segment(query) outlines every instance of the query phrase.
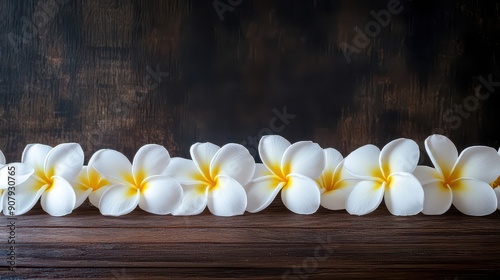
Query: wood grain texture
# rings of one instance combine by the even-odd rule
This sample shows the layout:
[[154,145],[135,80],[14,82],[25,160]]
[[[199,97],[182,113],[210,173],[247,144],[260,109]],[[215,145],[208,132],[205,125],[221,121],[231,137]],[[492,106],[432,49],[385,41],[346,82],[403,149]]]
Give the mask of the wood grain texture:
[[[15,272],[8,271],[4,263],[0,265],[2,279],[60,278],[157,279],[181,278],[200,279],[210,278],[277,279],[313,279],[382,277],[395,278],[471,279],[500,275],[500,252],[498,244],[500,213],[481,218],[465,216],[454,209],[442,216],[429,216],[397,217],[390,215],[383,205],[373,213],[362,217],[352,216],[342,211],[329,211],[322,209],[314,215],[306,216],[291,214],[278,199],[267,209],[261,213],[229,218],[215,217],[206,211],[200,215],[189,217],[157,216],[138,210],[120,218],[104,217],[93,207],[85,206],[65,217],[52,217],[38,209],[16,219],[17,264]],[[9,232],[3,229],[0,233],[0,240],[7,240]],[[7,255],[7,249],[4,245],[0,250],[0,254]]]
[[[497,81],[500,75],[497,59],[499,52],[499,1],[400,1],[401,12],[392,15],[388,23],[347,59],[341,46],[345,42],[355,47],[356,27],[363,29],[374,21],[373,13],[387,9],[388,1],[283,1],[233,1],[239,4],[224,12],[222,21],[211,0],[202,1],[160,0],[153,1],[1,0],[0,5],[0,147],[10,161],[18,160],[26,144],[36,142],[54,145],[70,141],[81,143],[87,157],[100,148],[115,148],[130,157],[145,143],[164,144],[172,155],[188,157],[190,145],[198,141],[210,141],[220,145],[230,142],[242,143],[255,154],[258,138],[264,134],[278,133],[293,141],[311,139],[326,147],[334,147],[345,154],[364,144],[372,143],[380,146],[395,138],[406,137],[414,139],[423,147],[422,141],[430,134],[439,132],[450,136],[460,149],[473,144],[482,144],[496,147],[500,146],[500,134],[496,124],[499,99],[496,84],[490,89],[480,82],[480,77]],[[293,118],[271,123],[285,109]],[[473,99],[478,90],[485,99]],[[423,155],[422,162],[429,162]]]
[[[346,43],[353,44],[356,34],[355,27],[363,28],[374,20],[372,13],[387,9],[388,0],[367,1],[357,0],[254,0],[243,0],[220,18],[211,0],[0,0],[0,147],[9,162],[20,160],[23,149],[29,142],[56,145],[63,142],[77,142],[82,145],[87,159],[100,148],[113,148],[132,158],[139,147],[147,143],[163,144],[173,156],[188,157],[192,143],[209,141],[219,145],[230,142],[243,143],[254,155],[260,135],[271,133],[283,135],[291,141],[312,140],[326,147],[334,147],[345,155],[360,146],[369,143],[381,146],[398,137],[414,138],[423,150],[423,140],[431,133],[439,132],[449,136],[460,150],[471,145],[500,146],[500,131],[498,127],[499,87],[486,87],[481,78],[500,81],[498,58],[500,54],[500,1],[401,1],[402,12],[392,16],[389,23],[348,61],[339,45]],[[138,210],[121,218],[102,217],[96,209],[86,205],[64,218],[50,217],[38,208],[15,220],[18,260],[15,273],[9,272],[5,260],[0,262],[0,279],[104,278],[109,279],[181,278],[192,279],[280,279],[317,279],[348,278],[481,279],[498,276],[500,263],[500,213],[481,218],[463,216],[455,210],[441,216],[394,217],[382,206],[375,213],[362,217],[323,210],[309,217],[288,213],[279,200],[263,212],[230,218],[215,217],[206,212],[194,217],[154,216]],[[7,253],[7,217],[0,217],[0,256]],[[284,121],[277,116],[285,110],[294,116]],[[423,152],[420,163],[430,163]]]

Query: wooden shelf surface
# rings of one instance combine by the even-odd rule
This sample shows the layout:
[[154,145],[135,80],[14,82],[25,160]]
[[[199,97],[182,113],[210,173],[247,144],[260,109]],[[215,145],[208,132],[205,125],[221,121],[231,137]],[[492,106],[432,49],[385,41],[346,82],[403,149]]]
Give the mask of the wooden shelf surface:
[[139,209],[123,217],[103,217],[96,208],[85,205],[64,217],[51,217],[38,208],[14,220],[2,216],[4,226],[0,233],[1,246],[0,254],[4,256],[10,251],[7,242],[10,233],[7,226],[11,221],[15,221],[16,261],[15,271],[9,271],[9,266],[5,261],[0,264],[0,279],[67,278],[143,279],[153,278],[158,279],[180,278],[205,279],[241,278],[248,279],[315,279],[376,277],[391,278],[464,279],[492,277],[500,273],[500,211],[485,217],[472,217],[464,215],[453,209],[441,216],[425,216],[397,217],[390,214],[382,204],[374,213],[364,216],[352,216],[344,211],[330,211],[323,209],[312,215],[297,215],[289,212],[278,199],[267,209],[259,213],[227,218],[213,216],[207,211],[198,216],[182,217],[151,215]]

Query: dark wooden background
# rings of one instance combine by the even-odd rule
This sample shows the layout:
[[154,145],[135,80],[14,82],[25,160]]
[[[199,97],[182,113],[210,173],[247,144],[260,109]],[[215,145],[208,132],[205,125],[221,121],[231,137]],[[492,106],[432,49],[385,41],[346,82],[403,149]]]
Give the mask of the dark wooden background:
[[[397,137],[409,137],[421,143],[431,133],[439,132],[450,136],[460,148],[475,144],[499,146],[498,114],[499,96],[494,91],[487,100],[478,100],[477,109],[462,115],[454,108],[463,104],[480,87],[479,76],[499,81],[500,27],[499,1],[401,1],[402,12],[391,17],[390,23],[348,62],[339,46],[343,43],[354,45],[355,27],[363,29],[373,18],[370,12],[386,9],[388,1],[234,1],[237,5],[219,17],[212,0],[202,1],[64,0],[36,1],[0,0],[0,147],[10,161],[18,160],[26,143],[38,142],[54,145],[70,141],[81,143],[88,157],[99,148],[114,148],[131,156],[144,143],[164,144],[174,156],[189,156],[189,145],[198,141],[208,141],[221,145],[230,142],[243,143],[253,152],[259,135],[277,132],[292,141],[311,139],[326,147],[334,147],[345,154],[362,145],[372,143],[381,146]],[[272,110],[282,111],[284,107],[295,116],[289,123],[273,131],[270,122],[275,115]]]
[[[216,1],[62,0],[46,1],[0,0],[0,148],[11,162],[19,160],[26,144],[35,142],[55,145],[64,142],[79,142],[84,149],[87,159],[100,148],[114,148],[130,157],[145,143],[164,144],[173,156],[189,157],[189,146],[198,141],[208,141],[221,145],[230,142],[242,143],[254,153],[259,135],[276,132],[292,141],[313,140],[325,147],[333,147],[345,154],[369,142],[381,146],[398,137],[413,138],[423,148],[423,140],[432,133],[442,133],[450,137],[460,149],[477,143],[497,148],[500,144],[498,87],[486,88],[478,77],[500,81],[500,1],[401,1],[402,10],[348,62],[339,44],[353,44],[356,26],[362,29],[374,19],[370,12],[386,9],[389,1],[291,1],[229,1],[236,5],[220,16],[214,7]],[[228,219],[216,218],[207,213],[196,217],[157,217],[138,211],[122,219],[102,218],[95,209],[83,207],[67,217],[52,218],[37,209],[18,219],[18,234],[21,244],[17,274],[8,274],[5,262],[0,263],[1,277],[50,278],[57,276],[118,278],[155,276],[276,278],[313,255],[319,237],[340,238],[327,244],[337,252],[319,265],[310,278],[340,276],[438,277],[452,279],[498,274],[500,219],[499,212],[487,218],[470,218],[453,211],[440,217],[392,218],[383,206],[372,215],[360,218],[323,210],[313,216],[299,216],[289,213],[278,199],[268,212]],[[293,116],[282,127],[282,122],[271,123],[284,108]],[[460,106],[468,106],[469,110],[458,112]],[[1,253],[6,252],[6,242],[2,242]],[[479,101],[474,95],[487,96],[489,97]],[[2,230],[0,237],[6,241],[6,231]]]

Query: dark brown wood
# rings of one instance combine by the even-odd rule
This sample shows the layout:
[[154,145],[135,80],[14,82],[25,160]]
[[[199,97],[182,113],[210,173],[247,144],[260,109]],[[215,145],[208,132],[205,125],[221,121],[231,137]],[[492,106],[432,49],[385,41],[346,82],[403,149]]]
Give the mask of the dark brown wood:
[[[231,1],[236,4],[220,16],[213,3],[227,3],[227,0],[190,1],[186,0],[101,0],[24,0],[1,0],[0,8],[0,147],[10,161],[19,160],[25,144],[37,142],[53,145],[70,141],[81,143],[88,159],[99,148],[114,148],[131,157],[140,146],[146,143],[164,144],[172,155],[188,157],[191,144],[200,141],[210,141],[220,145],[230,142],[242,143],[254,153],[260,135],[271,133],[281,134],[292,141],[310,139],[326,147],[333,147],[345,154],[364,144],[371,143],[381,146],[398,137],[412,138],[421,146],[428,135],[438,132],[450,136],[460,149],[473,144],[489,145],[497,148],[500,144],[500,132],[497,127],[498,88],[496,82],[500,76],[496,58],[500,55],[498,47],[499,1],[400,1],[401,12],[392,15],[387,26],[380,29],[367,45],[355,45],[356,27],[362,29],[376,22],[372,14],[387,9],[389,0],[367,1],[338,0],[298,1]],[[359,52],[345,57],[343,43],[357,47]],[[289,119],[272,121],[285,110],[292,115]],[[489,75],[494,83],[488,86],[481,82],[481,77],[489,81]],[[423,153],[421,162],[428,162]]]
[[[24,269],[20,269],[26,277],[35,278],[46,278],[59,277],[63,278],[67,277],[75,279],[85,278],[92,279],[144,279],[146,274],[149,279],[230,279],[234,278],[243,279],[281,279],[283,269],[225,269],[223,270],[215,268],[190,269],[180,268],[145,268],[141,269],[111,268],[102,268],[88,269],[72,268],[54,269],[36,268]],[[402,272],[398,270],[373,268],[368,272],[364,269],[350,269],[346,270],[340,269],[318,269],[314,276],[304,275],[298,275],[303,278],[295,277],[288,277],[288,279],[323,279],[327,280],[335,278],[366,279],[380,278],[387,279],[484,279],[485,275],[493,278],[498,275],[494,274],[489,271],[480,270],[462,271],[453,270],[451,271],[438,269],[418,270],[406,270]]]
[[[0,147],[9,161],[19,161],[24,147],[30,143],[58,144],[64,142],[79,142],[84,149],[87,161],[100,148],[113,148],[132,158],[139,147],[147,143],[164,144],[172,156],[188,157],[192,143],[209,141],[221,145],[231,142],[242,143],[255,155],[256,144],[261,135],[271,133],[283,135],[291,141],[313,140],[325,147],[334,147],[345,155],[361,145],[371,143],[381,146],[398,137],[414,138],[423,150],[423,140],[432,133],[444,133],[461,148],[478,144],[499,148],[498,109],[500,105],[499,88],[494,82],[489,88],[480,79],[500,81],[500,1],[415,1],[401,0],[402,12],[391,16],[390,22],[348,61],[343,52],[342,43],[354,44],[357,26],[362,30],[375,19],[372,14],[386,9],[390,1],[316,0],[245,0],[239,1],[215,0],[0,0]],[[111,279],[180,278],[202,279],[206,278],[297,279],[365,278],[466,279],[498,276],[500,264],[500,212],[481,218],[464,216],[455,210],[441,216],[394,217],[382,206],[375,213],[362,217],[323,210],[309,217],[290,214],[278,200],[264,212],[229,218],[214,217],[207,212],[195,217],[154,216],[139,210],[120,218],[102,217],[97,210],[86,204],[70,215],[59,218],[47,216],[39,207],[16,220],[17,260],[16,273],[9,272],[7,263],[2,259],[0,265],[0,279],[101,278]],[[0,256],[7,255],[8,218],[0,217]],[[314,263],[315,250],[323,242],[327,242],[320,255],[333,250],[326,259]],[[220,17],[213,3],[234,4]],[[284,110],[294,117],[273,123]],[[430,163],[423,152],[420,163]]]
[[[156,216],[137,210],[128,215],[117,218],[100,216],[98,209],[86,205],[65,217],[51,217],[38,208],[16,219],[16,272],[7,271],[5,264],[0,265],[2,277],[27,279],[32,277],[101,278],[198,278],[223,278],[227,277],[275,279],[283,276],[283,279],[326,279],[330,277],[355,278],[370,276],[396,278],[475,278],[500,274],[500,252],[498,243],[500,212],[482,218],[465,216],[454,209],[442,216],[427,216],[397,217],[390,215],[383,205],[373,213],[362,217],[352,216],[342,211],[329,211],[321,208],[315,215],[303,216],[290,213],[278,200],[263,212],[228,218],[215,217],[207,212],[191,217]],[[0,234],[0,240],[7,240],[9,233],[4,229]],[[1,255],[8,254],[5,244],[0,250]]]

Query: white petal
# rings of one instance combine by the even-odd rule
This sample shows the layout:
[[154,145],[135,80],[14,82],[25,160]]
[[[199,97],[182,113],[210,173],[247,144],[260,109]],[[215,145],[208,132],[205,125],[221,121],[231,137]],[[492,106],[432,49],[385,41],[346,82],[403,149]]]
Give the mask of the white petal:
[[489,183],[495,180],[500,175],[500,157],[495,149],[483,146],[473,146],[465,149],[460,155],[454,167],[451,178],[473,178]]
[[25,147],[25,148],[22,155],[22,162],[29,165],[35,169],[36,170],[44,170],[44,166],[46,158],[49,153],[52,149],[52,147],[47,145],[39,144],[30,144]]
[[412,173],[417,165],[419,160],[420,152],[418,145],[412,140],[401,138],[392,141],[382,148],[380,155],[379,164],[382,168],[383,173],[387,178],[391,173],[401,172],[405,172]]
[[281,189],[284,186],[285,182],[280,181],[275,175],[269,176],[261,177],[251,181],[251,182],[244,187],[247,193],[247,206],[246,211],[253,213],[259,212],[263,210],[269,206],[275,198],[277,194]]
[[352,152],[345,158],[344,163],[344,168],[350,173],[357,178],[371,180],[377,179],[382,177],[380,168],[379,163],[380,150],[374,145],[368,144],[357,149]]
[[390,213],[394,215],[401,216],[415,215],[419,213],[423,210],[424,196],[424,192],[418,179],[410,173],[400,172],[398,173],[393,173],[390,177],[390,185],[387,186],[384,196],[385,203]]
[[242,185],[246,185],[251,180],[255,170],[255,161],[246,148],[242,145],[230,143],[225,145],[217,151],[211,162],[210,166],[211,178],[214,178],[219,175],[229,176],[239,182]]
[[199,184],[201,185],[182,185],[183,191],[183,196],[181,204],[171,213],[174,215],[180,215],[184,216],[191,215],[197,215],[203,212],[207,205],[208,191],[208,186]]
[[434,182],[423,185],[424,195],[424,205],[422,213],[426,215],[439,215],[443,214],[448,211],[452,204],[453,196],[451,189],[440,181]]
[[[34,173],[34,169],[30,166],[26,164],[20,163],[10,163],[0,168],[0,189],[5,189],[9,187],[9,182],[8,178],[10,177],[14,178],[15,185],[18,185],[24,182]],[[16,175],[9,175],[14,174]]]
[[92,157],[88,165],[91,166],[103,176],[114,183],[118,184],[126,185],[133,182],[132,173],[132,165],[126,156],[114,150],[108,149],[104,149],[96,152]]
[[96,187],[99,187],[105,184],[110,184],[110,182],[104,178],[104,176],[95,169],[94,164],[96,155],[98,156],[99,153],[94,153],[91,157],[88,163],[88,165],[83,167],[82,170],[77,178],[77,180],[86,185],[90,186],[95,190]]
[[442,135],[435,134],[428,137],[425,141],[425,147],[428,154],[434,166],[439,172],[445,176],[451,174],[453,167],[458,158],[458,152],[455,146],[451,140],[446,137]]
[[180,204],[182,200],[183,191],[181,185],[174,178],[163,176],[150,176],[144,182],[141,191],[141,195],[139,203],[139,207],[145,211],[155,214],[162,215],[168,214],[175,210]]
[[285,176],[289,174],[300,174],[314,180],[320,176],[325,166],[325,154],[322,148],[316,143],[308,141],[301,141],[291,145],[285,152],[281,164],[282,171]]
[[99,202],[99,208],[102,215],[111,216],[119,216],[127,214],[133,211],[137,206],[139,202],[140,197],[140,193],[138,189],[135,189],[129,186],[117,185],[119,184],[108,187],[103,193]]
[[346,180],[352,180],[356,179],[356,177],[346,170],[344,166],[345,160],[345,159],[339,163],[335,169],[335,171],[334,175],[332,179],[335,181],[333,181],[334,185],[337,181]]
[[434,168],[426,166],[417,166],[414,171],[413,174],[420,182],[422,185],[426,185],[432,183],[438,182],[443,180],[443,178],[440,172]]
[[204,180],[199,170],[196,166],[194,162],[190,160],[178,157],[171,158],[171,160],[165,171],[162,175],[169,177],[175,178],[181,185],[187,185],[200,184],[200,182]]
[[500,187],[496,187],[494,190],[495,193],[497,198],[497,207],[499,211],[500,209]]
[[244,189],[239,182],[232,178],[224,175],[217,176],[217,185],[210,190],[208,194],[208,198],[207,205],[211,213],[217,216],[229,216],[242,215],[245,211],[247,204],[247,197]]
[[90,184],[88,172],[89,168],[88,166],[83,166],[75,180],[72,182],[75,184],[80,184],[86,187],[91,185]]
[[4,164],[6,163],[6,159],[2,151],[0,149],[0,164]]
[[336,149],[330,148],[326,148],[325,150],[324,148],[325,160],[325,165],[324,169],[326,170],[330,170],[335,171],[338,165],[342,162],[343,158],[343,157],[340,152],[339,153]]
[[255,170],[254,175],[252,179],[260,178],[260,177],[273,175],[273,174],[264,164],[260,163],[256,163],[255,166]]
[[355,186],[359,182],[356,180],[343,180],[336,183],[336,188],[330,191],[323,192],[321,195],[321,206],[327,209],[332,210],[343,210],[346,206],[346,202],[347,198]]
[[45,173],[48,178],[55,176],[61,177],[65,179],[70,182],[74,180],[82,169],[84,160],[84,154],[82,149],[80,145],[76,143],[65,143],[57,146],[52,149],[47,156],[45,161],[44,168]]
[[364,215],[373,212],[380,204],[383,198],[385,188],[384,184],[374,181],[362,181],[357,184],[349,195],[346,202],[346,211],[352,215]]
[[75,193],[71,185],[65,178],[58,176],[53,176],[52,179],[53,181],[51,186],[42,194],[41,201],[41,205],[43,210],[52,216],[63,216],[68,214],[72,212],[75,207],[76,199]]
[[210,180],[210,164],[213,158],[217,152],[221,147],[211,143],[207,142],[205,143],[196,143],[191,146],[190,151],[191,157],[193,161],[197,167],[200,173],[204,176],[206,180]]
[[453,204],[458,210],[467,215],[476,216],[482,216],[492,214],[497,208],[497,200],[494,192],[490,185],[479,180],[475,179],[467,179],[458,180],[452,183],[453,200]]
[[[32,177],[29,177],[25,182],[16,186],[15,194],[16,195],[12,197],[15,199],[15,215],[20,215],[24,214],[33,208],[42,194],[46,190],[48,186],[44,184]],[[8,215],[8,199],[4,199],[4,203],[3,208],[5,214]]]
[[281,197],[284,204],[289,210],[297,214],[311,214],[315,213],[318,209],[320,204],[320,192],[317,185],[314,180],[300,174],[291,173],[287,176],[288,182],[286,186],[284,186],[281,192]]
[[[336,182],[335,173],[339,165],[343,165],[343,158],[341,154],[336,150],[332,148],[324,149],[325,159],[325,166],[320,176],[316,180],[320,188],[328,189],[333,186]],[[339,172],[341,169],[339,167]]]
[[145,178],[156,175],[160,175],[164,172],[170,161],[170,156],[166,148],[160,145],[154,144],[145,145],[138,150],[133,160],[132,169],[133,174],[135,179],[138,183],[143,181]]
[[327,209],[332,210],[341,210],[345,209],[345,203],[347,196],[347,194],[341,190],[331,190],[333,191],[328,191],[321,194],[320,203],[321,206]]
[[271,171],[276,175],[283,177],[283,175],[281,172],[281,164],[283,156],[287,148],[291,146],[290,142],[281,136],[275,135],[262,136],[259,142],[258,149],[261,160],[267,167]]
[[103,193],[109,188],[114,185],[107,185],[91,192],[88,197],[91,204],[96,207],[99,207],[99,203]]
[[75,197],[76,197],[74,209],[75,209],[82,205],[84,201],[85,201],[92,191],[92,189],[85,186],[81,184],[77,184],[73,183],[72,186],[75,193]]

